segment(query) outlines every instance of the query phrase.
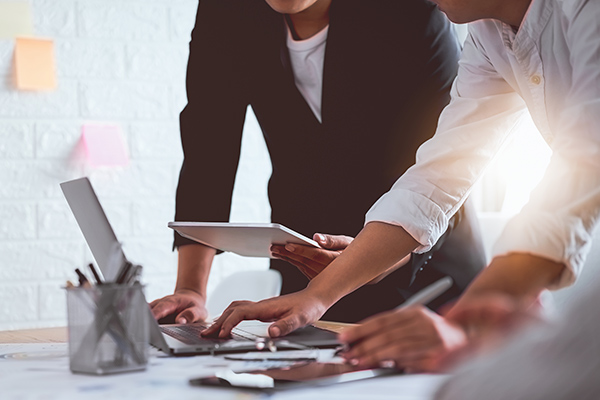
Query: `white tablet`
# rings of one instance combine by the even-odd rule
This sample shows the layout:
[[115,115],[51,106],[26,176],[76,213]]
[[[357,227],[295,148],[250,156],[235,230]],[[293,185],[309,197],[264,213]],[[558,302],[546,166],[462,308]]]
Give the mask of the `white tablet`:
[[316,242],[282,225],[274,223],[232,223],[210,222],[169,222],[168,226],[176,231],[182,236],[213,248],[224,251],[232,252],[242,256],[271,258],[270,247],[273,244],[285,245],[291,243],[314,247],[320,247]]

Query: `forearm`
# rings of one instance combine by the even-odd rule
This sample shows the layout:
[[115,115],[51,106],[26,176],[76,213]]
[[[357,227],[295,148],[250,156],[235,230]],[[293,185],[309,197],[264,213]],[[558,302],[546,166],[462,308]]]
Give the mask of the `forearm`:
[[413,251],[419,244],[401,227],[379,222],[371,222],[366,225],[356,238],[339,257],[309,283],[308,290],[323,301],[329,307],[343,297],[392,268]]
[[206,300],[206,291],[209,274],[216,250],[199,244],[192,244],[178,247],[178,269],[175,293],[179,290],[191,290],[199,294]]
[[403,258],[397,263],[393,266],[367,283],[370,285],[373,284],[376,284],[380,282],[395,271],[409,263],[411,259],[411,254],[409,254]]
[[458,305],[466,299],[470,299],[488,293],[499,293],[511,296],[518,301],[536,298],[546,288],[559,278],[565,266],[561,263],[537,256],[523,253],[515,253],[504,256],[495,257],[487,268],[483,270],[467,289],[457,304]]

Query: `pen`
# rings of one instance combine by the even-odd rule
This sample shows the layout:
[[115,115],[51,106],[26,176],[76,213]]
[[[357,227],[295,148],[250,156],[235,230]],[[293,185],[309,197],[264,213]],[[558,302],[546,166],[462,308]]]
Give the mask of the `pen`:
[[89,263],[89,265],[88,266],[93,275],[97,285],[99,285],[103,284],[103,282],[98,273],[96,269],[93,264],[94,263]]
[[399,305],[396,309],[400,309],[414,305],[424,305],[432,301],[444,293],[451,288],[453,282],[452,277],[446,276],[423,289],[412,296],[403,303]]

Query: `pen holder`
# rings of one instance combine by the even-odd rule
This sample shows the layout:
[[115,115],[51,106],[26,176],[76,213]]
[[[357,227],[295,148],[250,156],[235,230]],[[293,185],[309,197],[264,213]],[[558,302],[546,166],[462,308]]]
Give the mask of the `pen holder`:
[[142,285],[138,284],[129,285],[105,284],[92,287],[72,287],[66,289],[67,297],[70,369],[74,372],[100,375],[140,370],[144,370],[147,366],[149,346],[149,325],[147,307]]

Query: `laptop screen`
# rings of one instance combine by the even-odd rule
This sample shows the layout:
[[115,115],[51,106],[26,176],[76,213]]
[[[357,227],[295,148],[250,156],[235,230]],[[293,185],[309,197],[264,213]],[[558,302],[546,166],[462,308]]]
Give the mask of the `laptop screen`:
[[120,268],[127,262],[125,255],[105,214],[93,188],[88,178],[82,178],[62,183],[60,185],[64,195],[73,213],[91,251],[106,281],[114,281]]

